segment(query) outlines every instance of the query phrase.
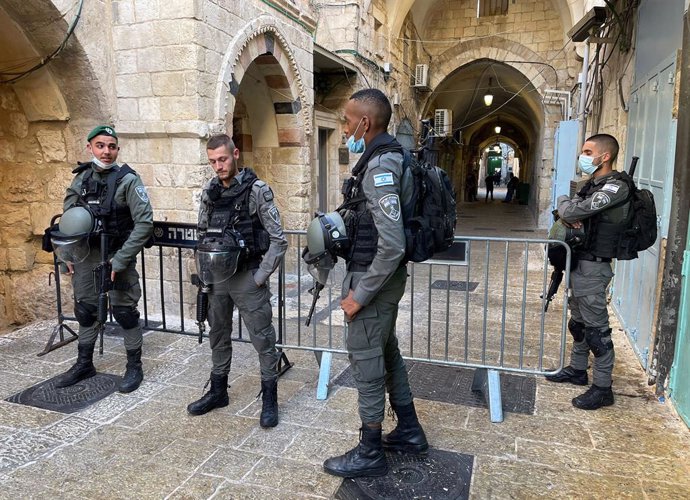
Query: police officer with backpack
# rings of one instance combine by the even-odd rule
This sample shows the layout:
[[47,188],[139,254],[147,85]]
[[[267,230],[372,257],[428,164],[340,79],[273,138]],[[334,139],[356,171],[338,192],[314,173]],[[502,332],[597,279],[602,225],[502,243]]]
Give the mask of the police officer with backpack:
[[199,209],[198,232],[197,267],[202,281],[211,286],[209,301],[210,342],[213,366],[210,376],[211,389],[198,400],[188,405],[188,414],[200,415],[229,404],[228,379],[232,357],[232,342],[231,338],[233,307],[237,307],[249,333],[251,341],[259,356],[261,379],[262,408],[260,419],[260,427],[275,427],[278,423],[277,381],[280,353],[275,349],[276,333],[272,321],[271,293],[268,286],[268,279],[278,266],[287,249],[287,241],[283,233],[280,216],[271,188],[257,177],[252,169],[239,167],[240,151],[229,136],[222,134],[211,137],[207,143],[207,153],[210,164],[216,175],[204,188]]
[[[119,150],[118,138],[113,126],[100,126],[93,129],[87,136],[87,149],[94,155],[91,161],[80,165],[73,171],[76,175],[66,193],[64,201],[64,212],[60,220],[61,237],[53,238],[53,248],[59,260],[66,264],[72,279],[75,302],[75,315],[79,324],[78,355],[76,363],[54,383],[56,387],[67,387],[97,374],[93,362],[93,355],[99,329],[97,315],[99,290],[94,286],[94,269],[104,260],[109,260],[112,267],[112,290],[108,293],[113,316],[124,331],[124,341],[127,358],[126,370],[119,387],[119,392],[128,393],[137,389],[143,380],[142,356],[142,332],[137,304],[142,294],[136,266],[137,256],[153,233],[153,211],[145,188],[139,176],[127,164],[119,165],[117,161]],[[110,237],[106,256],[101,255],[100,241],[96,232],[105,231]],[[81,236],[71,238],[69,234]]]
[[[347,264],[347,273],[343,283],[341,306],[348,323],[347,351],[358,392],[359,414],[362,422],[359,445],[345,454],[327,459],[324,463],[325,471],[341,477],[375,476],[385,475],[388,471],[384,449],[420,454],[426,452],[428,445],[424,432],[418,421],[404,363],[399,350],[395,329],[399,302],[404,294],[407,274],[404,258],[406,241],[403,224],[401,198],[407,199],[402,191],[403,161],[402,149],[395,139],[386,132],[392,113],[390,102],[382,92],[376,89],[364,89],[353,94],[345,106],[345,132],[350,153],[363,154],[353,169],[353,177],[346,182],[343,189],[345,201],[340,210],[350,242],[348,249],[343,255]],[[383,438],[381,426],[384,417],[386,389],[398,420],[397,427]]]
[[578,160],[579,169],[591,177],[573,199],[563,195],[558,198],[558,213],[563,223],[572,228],[585,230],[583,243],[573,247],[573,257],[577,262],[570,275],[571,293],[569,300],[571,315],[568,326],[574,340],[571,352],[570,365],[546,379],[552,382],[588,385],[587,369],[590,351],[593,355],[593,382],[589,390],[573,399],[572,403],[575,407],[586,410],[593,410],[613,404],[612,375],[615,357],[607,306],[607,288],[613,276],[611,261],[618,256],[620,241],[632,218],[632,210],[630,186],[613,167],[619,148],[617,140],[608,134],[597,134],[587,139]]

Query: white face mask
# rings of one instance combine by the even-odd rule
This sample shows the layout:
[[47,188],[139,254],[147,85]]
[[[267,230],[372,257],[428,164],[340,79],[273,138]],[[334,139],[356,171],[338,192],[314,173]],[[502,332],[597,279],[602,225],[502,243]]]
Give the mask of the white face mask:
[[109,164],[106,164],[94,157],[93,157],[91,161],[94,165],[96,165],[99,169],[106,170],[110,169],[118,165],[116,164],[118,163],[114,162]]

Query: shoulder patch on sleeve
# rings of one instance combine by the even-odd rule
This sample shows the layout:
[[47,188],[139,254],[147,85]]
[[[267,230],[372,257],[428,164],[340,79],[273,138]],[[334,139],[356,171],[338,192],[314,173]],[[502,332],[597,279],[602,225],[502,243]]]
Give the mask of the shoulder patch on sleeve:
[[594,194],[591,200],[591,208],[595,210],[599,209],[605,206],[610,203],[611,199],[605,192],[599,191]]
[[386,216],[390,219],[397,222],[400,218],[401,214],[401,206],[398,194],[388,194],[379,199],[379,205]]
[[377,187],[392,185],[394,185],[393,174],[388,172],[388,173],[375,174],[373,177],[374,181],[374,186]]
[[269,209],[268,213],[271,218],[276,224],[280,224],[280,217],[278,209],[275,205],[270,209]]
[[611,192],[615,194],[619,190],[620,186],[615,184],[605,184],[602,188],[601,190],[603,191],[607,191]]
[[146,203],[149,202],[149,198],[146,189],[143,185],[138,185],[140,186],[136,186],[135,191],[137,195],[142,201]]
[[263,192],[263,197],[266,202],[268,202],[274,199],[274,196],[272,190],[269,188]]

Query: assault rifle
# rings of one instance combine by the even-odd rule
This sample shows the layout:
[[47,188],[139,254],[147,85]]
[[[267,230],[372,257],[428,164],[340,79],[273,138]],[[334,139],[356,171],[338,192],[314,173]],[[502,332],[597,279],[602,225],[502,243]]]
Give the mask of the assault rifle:
[[103,355],[103,340],[106,320],[108,315],[109,303],[108,292],[113,289],[113,281],[111,280],[112,266],[108,259],[108,235],[105,231],[101,231],[100,236],[100,243],[101,261],[97,267],[93,270],[94,278],[94,286],[98,296],[97,305],[97,320],[99,332],[99,354]]
[[198,274],[191,274],[191,280],[192,284],[198,287],[196,306],[196,322],[199,332],[198,339],[198,343],[201,344],[203,339],[203,335],[205,330],[205,322],[208,316],[209,299],[208,295],[211,291],[211,286],[206,284],[199,278]]
[[554,265],[554,269],[552,272],[548,289],[546,296],[544,308],[544,312],[547,312],[549,307],[550,303],[557,292],[559,287],[562,282],[564,275],[564,268],[556,267]]
[[319,282],[315,280],[314,285],[308,292],[312,294],[313,298],[312,303],[304,326],[309,326],[313,315],[315,311],[315,308],[321,292],[324,288],[324,285]]

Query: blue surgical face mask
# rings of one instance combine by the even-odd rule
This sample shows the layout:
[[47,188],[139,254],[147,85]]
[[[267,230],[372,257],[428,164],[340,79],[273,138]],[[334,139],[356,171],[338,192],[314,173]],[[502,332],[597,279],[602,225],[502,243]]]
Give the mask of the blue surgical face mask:
[[602,164],[594,165],[594,158],[598,158],[604,155],[603,154],[596,157],[586,156],[588,155],[580,154],[578,161],[578,166],[581,171],[586,174],[589,175],[593,174]]
[[355,154],[359,154],[365,151],[366,144],[365,146],[364,136],[357,140],[355,140],[355,136],[362,122],[363,116],[356,128],[354,132],[347,140],[346,145],[351,153]]

